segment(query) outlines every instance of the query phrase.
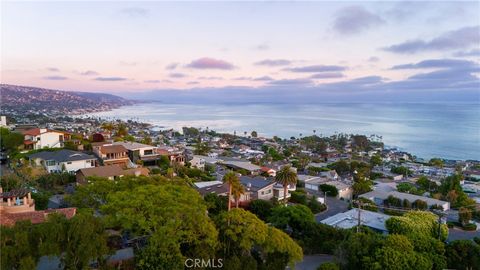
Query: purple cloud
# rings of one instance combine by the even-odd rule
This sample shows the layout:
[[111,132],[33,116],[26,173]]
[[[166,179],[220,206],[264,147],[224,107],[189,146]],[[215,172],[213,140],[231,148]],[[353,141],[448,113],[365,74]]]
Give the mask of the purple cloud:
[[313,65],[311,66],[306,66],[300,67],[288,68],[284,69],[285,71],[298,72],[308,73],[325,72],[344,71],[346,68],[342,66],[328,65]]
[[98,77],[93,80],[100,81],[124,81],[128,79],[121,77]]
[[48,80],[66,80],[69,78],[62,76],[45,76],[47,77],[43,77],[43,79]]
[[342,73],[338,72],[323,72],[325,73],[320,73],[310,76],[310,78],[315,79],[324,79],[337,78],[341,78],[345,76]]
[[378,57],[373,56],[371,57],[366,61],[371,62],[377,62],[381,59]]
[[164,68],[168,70],[172,70],[176,69],[179,64],[177,63],[172,63],[168,65]]
[[186,74],[180,73],[170,73],[169,76],[171,78],[183,78],[188,77]]
[[460,51],[455,53],[454,56],[459,57],[471,57],[480,56],[480,49],[473,49],[469,51]]
[[197,81],[191,81],[186,84],[191,85],[195,85],[200,83]]
[[203,77],[199,77],[196,79],[203,80],[223,80],[224,78],[216,76],[212,76],[208,77],[202,76]]
[[392,66],[394,67],[390,68],[394,70],[403,69],[412,69],[433,68],[444,68],[453,69],[451,68],[463,69],[478,68],[478,66],[475,62],[471,61],[454,59],[430,59],[428,60],[424,60],[417,63]]
[[96,72],[91,70],[86,70],[88,71],[81,72],[80,75],[87,76],[91,76],[98,75],[100,74]]
[[264,43],[265,44],[260,44],[254,47],[255,50],[264,51],[265,51],[270,49],[270,46]]
[[159,83],[162,81],[158,80],[146,80],[143,82],[148,83]]
[[457,30],[447,32],[431,40],[427,41],[419,39],[407,41],[387,47],[383,48],[383,50],[395,53],[406,54],[411,54],[424,51],[432,51],[445,50],[462,49],[477,45],[480,43],[480,26],[472,26],[470,27],[464,27]]
[[223,60],[220,60],[212,58],[205,57],[193,61],[189,64],[186,66],[190,68],[201,69],[215,69],[226,70],[230,70],[234,69],[234,65],[230,63]]
[[274,80],[269,82],[270,85],[283,86],[308,86],[313,84],[313,81],[309,79],[282,79],[280,80]]
[[53,72],[57,72],[61,71],[57,68],[53,67],[50,67],[46,68],[48,71]]
[[260,66],[274,66],[272,67],[279,66],[283,66],[291,64],[291,62],[290,60],[280,59],[267,59],[260,61],[253,64]]
[[341,9],[336,15],[335,19],[333,23],[333,29],[339,33],[344,35],[348,35],[355,34],[362,32],[372,27],[380,25],[386,22],[381,18],[381,17],[367,10],[363,7],[359,6],[352,6]]
[[274,79],[269,76],[261,76],[263,77],[259,77],[253,78],[253,81],[274,81],[272,80]]

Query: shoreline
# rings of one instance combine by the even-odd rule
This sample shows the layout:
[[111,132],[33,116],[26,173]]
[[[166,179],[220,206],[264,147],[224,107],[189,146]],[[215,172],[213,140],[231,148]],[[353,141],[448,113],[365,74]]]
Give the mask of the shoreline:
[[[149,129],[156,129],[156,131],[172,129],[181,132],[181,130],[169,126],[163,125],[159,125],[151,121],[132,116],[132,119],[126,119],[122,117],[117,116],[113,116],[113,118],[109,119],[104,116],[100,116],[92,115],[93,114],[105,112],[110,112],[116,109],[120,109],[126,106],[134,106],[143,104],[154,103],[158,102],[140,102],[134,104],[128,105],[124,105],[114,108],[107,110],[101,110],[78,114],[74,115],[77,117],[92,117],[100,119],[100,120],[109,121],[119,120],[126,121],[130,120],[135,121],[149,125]],[[460,161],[479,160],[477,159],[467,158],[457,159],[447,158],[440,156],[434,156],[433,154],[431,158],[427,158],[420,156],[414,154],[413,152],[409,151],[402,147],[390,144],[385,144],[384,149],[397,151],[400,152],[404,152],[419,160],[427,161],[432,158],[440,158],[447,161]],[[229,134],[233,135],[233,132],[223,131],[219,131],[218,130],[211,128],[219,133]],[[203,129],[207,126],[196,126],[193,124],[186,126],[193,127]],[[288,139],[288,137],[282,136],[277,136],[284,139]],[[266,138],[271,138],[274,136],[263,136]],[[360,133],[356,133],[362,135],[367,135]],[[241,133],[240,135],[236,134],[241,137],[242,135]],[[356,134],[354,133],[347,133],[350,134]],[[335,132],[338,134],[339,132]]]

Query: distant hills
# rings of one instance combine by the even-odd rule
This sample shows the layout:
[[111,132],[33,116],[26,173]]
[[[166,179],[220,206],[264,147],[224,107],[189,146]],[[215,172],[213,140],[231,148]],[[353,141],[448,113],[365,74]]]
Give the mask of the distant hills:
[[71,113],[83,113],[108,110],[122,106],[134,104],[135,102],[115,95],[99,93],[79,92],[64,91],[58,90],[46,89],[34,87],[0,84],[1,90],[0,94],[1,100],[1,108],[3,113],[7,112],[14,113],[26,113],[45,112],[52,113],[56,112]]

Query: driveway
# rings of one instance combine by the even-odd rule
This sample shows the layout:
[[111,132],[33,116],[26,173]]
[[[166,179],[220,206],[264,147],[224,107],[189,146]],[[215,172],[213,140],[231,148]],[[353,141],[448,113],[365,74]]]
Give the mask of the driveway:
[[345,201],[330,197],[327,197],[327,210],[322,212],[315,215],[316,221],[319,222],[322,220],[334,215],[345,212],[348,210],[348,206],[349,204]]
[[315,270],[319,267],[318,266],[326,262],[330,262],[334,261],[334,256],[332,255],[322,254],[319,254],[315,255],[305,255],[302,261],[296,264],[295,267],[296,270]]

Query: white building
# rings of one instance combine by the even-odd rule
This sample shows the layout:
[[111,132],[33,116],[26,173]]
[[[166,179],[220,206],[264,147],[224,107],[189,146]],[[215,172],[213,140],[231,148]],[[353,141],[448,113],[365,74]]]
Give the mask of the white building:
[[66,132],[47,129],[45,128],[33,128],[23,132],[24,138],[24,148],[27,150],[33,150],[42,149],[46,147],[49,148],[60,148],[64,146],[64,141],[69,140],[70,134]]
[[92,155],[88,155],[84,153],[70,150],[63,149],[58,151],[44,151],[29,155],[29,158],[34,161],[36,165],[40,165],[44,167],[49,173],[56,173],[65,172],[74,173],[80,169],[89,168],[95,167],[96,163],[96,158]]
[[204,170],[206,162],[203,156],[198,155],[194,155],[192,159],[189,161],[191,165],[191,167],[194,167],[199,169]]
[[7,126],[6,116],[0,116],[0,127],[4,127]]
[[[349,229],[358,226],[359,222],[359,211],[356,207],[346,212],[337,214],[320,221],[321,223],[335,227],[345,229]],[[360,226],[366,226],[376,231],[384,233],[388,233],[385,223],[391,216],[381,213],[364,210],[360,210]]]

